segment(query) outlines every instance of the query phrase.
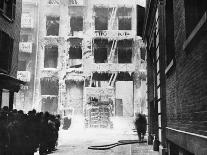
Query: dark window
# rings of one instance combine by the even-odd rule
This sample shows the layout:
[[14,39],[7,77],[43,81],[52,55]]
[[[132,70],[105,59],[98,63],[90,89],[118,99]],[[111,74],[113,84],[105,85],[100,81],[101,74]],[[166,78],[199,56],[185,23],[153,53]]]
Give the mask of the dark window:
[[144,48],[140,48],[140,56],[142,60],[146,60],[146,49]]
[[186,29],[186,37],[187,37],[191,34],[192,30],[193,30],[200,20],[201,18],[204,14],[207,9],[207,1],[205,0],[185,0],[185,17],[186,21],[185,19]]
[[70,47],[69,52],[69,58],[72,59],[82,59],[82,48],[80,47]]
[[131,63],[132,61],[132,49],[130,48],[118,48],[118,63]]
[[47,36],[51,36],[50,35],[54,36],[58,36],[59,34],[59,22],[60,18],[58,17],[54,17],[48,16],[46,19],[46,24]]
[[96,8],[94,9],[95,13],[95,30],[107,30],[108,28],[108,21],[109,13],[109,9],[105,8]]
[[131,17],[119,17],[118,23],[119,27],[119,30],[131,30]]
[[[167,0],[166,3],[166,65],[168,66],[169,64],[175,56],[174,41],[174,22],[173,18],[174,20],[173,11],[173,1],[171,0]],[[155,32],[155,38],[157,37]]]
[[2,31],[0,31],[0,56],[1,54],[0,59],[0,72],[9,73],[11,65],[12,60],[13,46],[13,39],[6,33]]
[[0,10],[3,14],[3,15],[9,19],[10,20],[14,20],[15,18],[15,12],[16,4],[16,0],[1,0],[0,3]]
[[133,40],[131,39],[125,39],[123,40],[119,40],[117,44],[118,54],[118,62],[121,63],[131,63],[132,61],[132,52]]
[[95,63],[105,63],[107,62],[107,58],[108,52],[109,43],[107,39],[95,39],[94,42],[94,57]]
[[108,28],[108,18],[106,17],[95,17],[95,30],[107,30]]
[[74,39],[70,39],[70,43],[69,56],[70,59],[82,59],[82,39],[76,38],[72,38]]
[[0,0],[0,11],[3,11],[4,4],[4,0]]
[[107,48],[97,48],[95,49],[94,50],[94,55],[95,63],[106,63],[107,61]]
[[57,68],[58,53],[58,47],[56,46],[46,46],[45,49],[44,65],[44,68]]
[[26,61],[18,61],[18,71],[26,71]]
[[132,8],[124,7],[119,7],[118,9],[117,16],[119,17],[123,16],[121,17],[126,16],[131,16],[132,10]]
[[142,36],[143,27],[144,23],[145,9],[144,7],[137,5],[137,34],[138,36]]
[[70,22],[71,32],[73,36],[73,32],[76,31],[83,31],[83,17],[79,16],[77,17],[71,17]]
[[42,79],[41,80],[41,95],[58,95],[59,88],[58,79],[55,79],[51,77],[46,77]]

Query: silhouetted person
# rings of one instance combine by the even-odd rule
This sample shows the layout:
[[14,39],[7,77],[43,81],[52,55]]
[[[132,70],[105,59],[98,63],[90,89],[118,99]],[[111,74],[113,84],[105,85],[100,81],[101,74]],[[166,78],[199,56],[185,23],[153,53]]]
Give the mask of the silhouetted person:
[[143,142],[144,138],[144,136],[146,133],[147,122],[146,117],[144,114],[139,114],[141,113],[137,114],[136,113],[135,125],[137,132],[139,141],[142,142]]

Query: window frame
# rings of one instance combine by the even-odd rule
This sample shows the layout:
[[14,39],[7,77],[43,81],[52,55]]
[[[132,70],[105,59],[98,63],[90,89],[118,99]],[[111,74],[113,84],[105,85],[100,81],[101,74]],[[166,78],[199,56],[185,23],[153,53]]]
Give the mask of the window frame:
[[[0,72],[2,72],[8,74],[10,73],[12,64],[11,65],[12,61],[12,57],[14,44],[14,39],[9,36],[8,34],[0,30],[0,50],[2,49],[1,44],[1,43],[3,39],[2,40],[3,32],[4,34],[7,38],[9,42],[8,45],[9,43],[9,49],[7,49],[8,51],[7,50],[8,54],[7,64],[6,68],[1,68],[1,65],[0,68]],[[0,60],[0,64],[2,63]]]
[[[43,68],[46,69],[57,69],[58,67],[58,55],[59,55],[58,51],[59,49],[57,45],[46,45],[44,49],[44,62],[43,66],[44,64]],[[44,66],[46,65],[45,61],[46,63],[45,57],[46,59],[46,52],[50,54],[53,52],[57,52],[56,65],[56,67],[48,67]],[[56,51],[50,51],[47,49],[53,49],[51,48],[55,48],[58,50]]]
[[[84,27],[84,17],[82,16],[71,16],[70,21],[70,32],[72,35],[73,37],[74,33],[74,32],[79,31],[77,32],[83,31]],[[73,27],[74,28],[72,24],[75,24],[73,23],[77,24],[78,22],[76,21],[77,23],[74,22],[75,20],[74,19],[76,19],[77,21],[77,19],[81,21],[81,26],[82,24],[81,30],[77,30],[71,28]],[[72,19],[73,20],[74,20],[73,22]]]
[[10,22],[14,22],[15,18],[16,8],[16,0],[11,0],[11,5],[10,3],[11,10],[8,10],[11,12],[8,12],[12,15],[11,16],[7,15],[7,11],[9,11],[5,9],[5,6],[6,0],[1,0],[2,2],[1,3],[0,10],[0,14],[6,19]]
[[[166,40],[165,47],[166,45],[165,58],[165,74],[169,74],[168,73],[175,64],[175,43],[174,30],[175,32],[174,25],[174,16],[173,1],[169,0],[166,1],[165,14],[166,15],[165,22],[166,36]],[[170,22],[170,24],[166,25],[166,24]]]
[[[119,17],[118,18],[118,30],[132,30],[132,16],[121,16]],[[120,25],[122,25],[119,23],[121,22],[119,21],[124,19],[129,19],[130,21],[130,29],[120,29]]]
[[[60,35],[60,16],[56,16],[46,15],[46,35],[47,37],[52,36],[56,36],[56,37]],[[58,24],[58,32],[57,33],[59,34],[55,35],[51,35],[49,34],[48,36],[48,30],[47,23],[48,19],[47,21],[48,17],[51,18],[57,18],[59,23]]]

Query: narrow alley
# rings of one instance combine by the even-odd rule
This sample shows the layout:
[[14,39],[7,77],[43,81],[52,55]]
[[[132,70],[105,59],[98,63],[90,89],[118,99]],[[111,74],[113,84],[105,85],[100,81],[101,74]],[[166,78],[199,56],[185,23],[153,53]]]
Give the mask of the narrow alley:
[[207,155],[207,8],[207,0],[0,0],[0,155],[128,155]]
[[105,150],[99,150],[87,149],[91,146],[95,146],[106,145],[117,143],[117,142],[126,140],[129,141],[138,140],[137,132],[133,132],[133,120],[129,118],[124,118],[126,119],[122,119],[116,120],[122,124],[121,127],[117,122],[117,126],[114,127],[116,128],[110,129],[100,129],[90,128],[86,129],[80,126],[80,123],[71,124],[71,128],[68,130],[60,130],[59,134],[59,138],[57,150],[51,155],[138,155],[136,154],[145,155],[158,155],[158,152],[153,151],[153,148],[146,143],[140,143],[121,145]]

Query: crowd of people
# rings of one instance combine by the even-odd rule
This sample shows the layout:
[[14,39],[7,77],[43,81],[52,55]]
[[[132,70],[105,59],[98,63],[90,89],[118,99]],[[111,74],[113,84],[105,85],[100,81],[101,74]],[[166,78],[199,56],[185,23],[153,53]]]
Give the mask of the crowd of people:
[[21,110],[17,111],[16,109],[10,111],[8,107],[3,107],[0,111],[0,155],[33,155],[38,149],[40,155],[47,154],[55,150],[57,145],[58,133],[60,125],[60,115],[53,115],[46,112],[45,113],[41,112],[37,112],[34,110],[30,111],[26,114]]

